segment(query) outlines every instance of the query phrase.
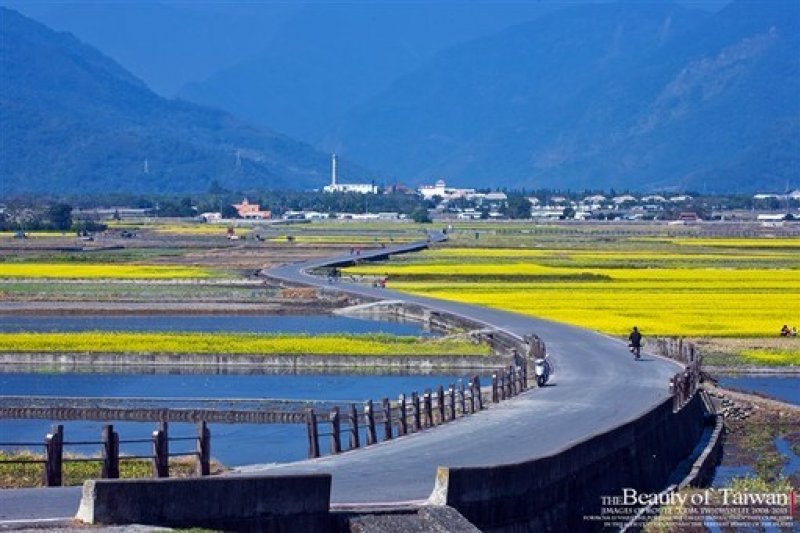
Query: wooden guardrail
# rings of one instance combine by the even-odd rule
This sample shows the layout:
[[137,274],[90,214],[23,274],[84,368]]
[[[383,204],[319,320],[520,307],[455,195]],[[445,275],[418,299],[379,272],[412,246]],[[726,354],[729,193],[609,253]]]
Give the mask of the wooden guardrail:
[[684,370],[675,374],[670,380],[670,392],[673,396],[675,411],[679,410],[690,401],[697,391],[702,379],[702,354],[695,344],[680,338],[663,338],[655,340],[655,352],[684,364]]
[[[195,474],[199,476],[206,476],[210,474],[210,444],[211,436],[205,421],[197,423],[197,436],[169,437],[168,422],[160,422],[150,438],[129,439],[121,440],[112,425],[104,425],[101,434],[101,441],[65,441],[63,425],[55,425],[50,433],[46,435],[43,443],[27,442],[0,442],[0,447],[13,448],[43,446],[43,459],[0,459],[0,464],[43,464],[42,480],[43,486],[62,486],[64,462],[101,462],[101,479],[119,479],[120,471],[119,466],[121,461],[146,459],[151,461],[153,477],[160,478],[169,477],[169,461],[170,457],[192,456],[196,457]],[[65,456],[64,452],[65,446],[100,446],[100,457],[81,457]],[[143,444],[152,443],[152,454],[144,455],[121,455],[120,444]],[[194,451],[180,452],[170,452],[170,442],[193,441],[197,444]]]
[[[321,437],[330,437],[329,454],[335,454],[374,444],[382,440],[386,440],[415,433],[471,415],[486,408],[485,402],[498,403],[522,393],[528,388],[526,365],[518,366],[511,365],[492,374],[491,387],[486,393],[482,390],[479,376],[474,376],[466,383],[451,384],[446,388],[440,384],[435,390],[427,389],[421,394],[414,390],[410,395],[400,394],[396,403],[384,397],[377,406],[369,399],[360,410],[353,402],[344,411],[334,406],[329,413],[319,413],[313,409],[306,409],[306,418],[309,458],[319,457],[322,453],[320,443]],[[347,436],[347,449],[342,445],[342,435]]]

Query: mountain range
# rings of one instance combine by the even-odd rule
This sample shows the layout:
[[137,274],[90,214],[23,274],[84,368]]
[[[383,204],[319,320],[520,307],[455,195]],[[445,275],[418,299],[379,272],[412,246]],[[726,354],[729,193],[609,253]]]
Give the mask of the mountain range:
[[[586,2],[567,4],[547,2],[465,3],[317,3],[274,10],[275,20],[263,26],[265,49],[252,53],[260,41],[254,37],[228,39],[251,48],[244,59],[225,67],[231,53],[209,53],[227,22],[213,30],[193,55],[186,41],[208,27],[218,6],[208,7],[200,18],[186,17],[190,5],[149,3],[142,13],[161,13],[170,20],[155,25],[155,37],[167,51],[151,62],[163,70],[184,56],[187,70],[158,81],[173,88],[190,70],[196,74],[217,67],[216,73],[182,88],[179,99],[162,98],[118,63],[67,33],[56,32],[11,10],[1,9],[0,102],[2,191],[68,191],[193,192],[206,190],[212,181],[237,189],[320,187],[327,179],[330,150],[338,152],[346,178],[425,183],[443,177],[453,184],[478,187],[680,189],[741,192],[798,185],[800,161],[800,6],[795,0],[735,0],[716,12],[686,8],[687,2]],[[187,24],[174,32],[175,51],[168,46],[170,27],[182,20]],[[135,55],[139,72],[148,61],[143,53]]]
[[[156,95],[146,85],[109,58],[65,32],[56,32],[11,10],[0,8],[3,38],[0,42],[0,123],[3,127],[0,166],[2,193],[33,192],[72,193],[117,192],[143,193],[206,192],[214,181],[237,190],[319,187],[328,181],[329,156],[284,135],[251,124],[222,111]],[[363,171],[343,160],[342,166],[355,176]]]
[[569,188],[693,189],[720,192],[762,189],[783,190],[787,182],[798,184],[800,166],[800,4],[793,1],[735,1],[714,16],[667,3],[625,3],[582,6],[560,11],[489,37],[450,48],[354,110],[328,133],[325,144],[373,168],[384,169],[411,181],[430,181],[440,176],[464,185]]

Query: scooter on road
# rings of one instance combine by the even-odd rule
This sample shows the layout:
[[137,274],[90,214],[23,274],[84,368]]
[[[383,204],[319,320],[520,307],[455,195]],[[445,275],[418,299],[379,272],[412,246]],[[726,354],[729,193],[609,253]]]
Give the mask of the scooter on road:
[[549,379],[552,369],[550,364],[546,357],[541,358],[536,358],[534,361],[534,373],[537,385],[537,386],[542,387],[546,384]]

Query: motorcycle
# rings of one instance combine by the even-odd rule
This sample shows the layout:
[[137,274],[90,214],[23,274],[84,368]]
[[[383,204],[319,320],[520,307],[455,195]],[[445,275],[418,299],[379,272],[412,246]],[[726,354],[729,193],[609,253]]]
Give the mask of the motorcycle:
[[539,387],[543,387],[549,379],[552,370],[549,361],[545,358],[536,358],[534,361],[534,373],[536,380],[536,382]]
[[634,360],[639,360],[641,357],[641,345],[637,346],[632,345],[634,344],[629,344],[629,350],[634,356]]

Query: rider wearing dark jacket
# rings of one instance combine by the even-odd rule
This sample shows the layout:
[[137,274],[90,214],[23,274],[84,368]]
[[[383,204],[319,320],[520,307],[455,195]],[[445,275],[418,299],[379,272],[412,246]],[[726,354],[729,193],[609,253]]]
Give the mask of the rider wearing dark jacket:
[[637,348],[641,348],[641,342],[642,336],[637,327],[634,326],[632,331],[629,336],[630,346]]
[[629,336],[629,346],[631,347],[631,351],[635,354],[636,358],[638,359],[640,355],[642,334],[641,334],[636,326],[634,326],[632,331]]

